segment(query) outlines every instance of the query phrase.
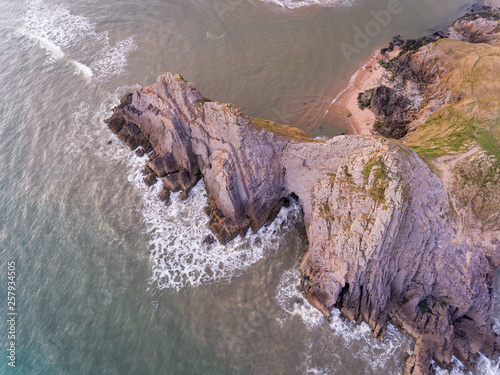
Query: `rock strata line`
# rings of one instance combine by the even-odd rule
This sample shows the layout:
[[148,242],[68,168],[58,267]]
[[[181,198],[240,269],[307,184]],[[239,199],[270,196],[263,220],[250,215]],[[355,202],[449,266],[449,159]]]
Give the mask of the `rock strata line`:
[[159,178],[164,186],[161,199],[168,201],[169,191],[182,191],[181,198],[203,177],[207,195],[208,226],[220,242],[226,243],[238,235],[245,235],[249,228],[255,231],[274,218],[289,195],[296,194],[302,206],[309,244],[300,266],[308,300],[326,316],[336,307],[350,320],[368,322],[375,338],[383,339],[389,321],[413,337],[416,343],[414,353],[405,364],[405,374],[431,374],[431,358],[444,368],[449,367],[453,354],[471,366],[480,351],[491,357],[500,350],[500,339],[492,330],[492,287],[494,270],[479,244],[457,234],[457,219],[449,209],[447,196],[440,181],[413,151],[397,141],[374,136],[341,136],[325,141],[313,140],[297,129],[262,120],[252,119],[235,106],[206,99],[194,86],[177,74],[165,73],[154,84],[127,95],[106,122],[112,131],[132,149],[150,156],[144,168],[146,184],[152,184]]

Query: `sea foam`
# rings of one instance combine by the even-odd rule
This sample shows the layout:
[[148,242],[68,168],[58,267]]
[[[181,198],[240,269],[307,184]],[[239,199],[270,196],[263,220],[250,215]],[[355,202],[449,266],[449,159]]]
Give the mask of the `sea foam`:
[[150,282],[160,289],[172,289],[177,291],[186,286],[196,287],[200,285],[217,281],[227,281],[263,258],[265,254],[278,248],[285,233],[292,228],[300,214],[300,207],[296,203],[287,208],[282,208],[276,219],[269,225],[263,227],[256,233],[249,232],[245,237],[238,237],[225,246],[217,242],[211,245],[203,244],[203,239],[211,233],[206,226],[208,219],[202,208],[207,204],[203,180],[193,189],[186,200],[180,201],[178,192],[171,195],[171,204],[167,207],[157,197],[162,187],[161,182],[148,189],[143,182],[143,176],[136,168],[129,178],[135,187],[140,190],[144,205],[141,211],[150,237],[149,248],[151,253],[152,275]]
[[107,32],[97,33],[95,24],[85,17],[72,14],[67,6],[47,4],[41,0],[31,0],[25,4],[25,13],[19,33],[36,42],[45,50],[47,55],[45,63],[50,64],[60,60],[66,61],[75,68],[77,74],[81,74],[88,80],[93,79],[98,81],[109,79],[114,76],[124,73],[129,53],[137,48],[132,35],[127,38],[112,45]]
[[305,7],[316,6],[323,6],[327,7],[343,5],[351,5],[353,1],[347,0],[260,0],[266,3],[274,5],[281,9],[293,10]]
[[276,295],[276,298],[284,313],[278,315],[277,319],[281,326],[284,326],[287,320],[293,316],[298,316],[310,331],[325,321],[325,319],[319,310],[316,309],[306,300],[301,292],[300,279],[300,272],[297,265],[297,268],[285,271],[282,276],[280,281]]
[[207,38],[212,39],[218,40],[224,38],[225,34],[224,33],[220,35],[214,35],[209,32],[207,32],[206,35]]
[[129,53],[138,48],[134,41],[134,37],[129,37],[112,46],[105,45],[102,50],[100,55],[92,62],[91,66],[92,70],[97,72],[96,76],[101,79],[124,73],[127,62],[127,58]]
[[500,361],[494,361],[488,358],[480,353],[479,359],[473,372],[468,371],[466,367],[454,356],[451,362],[452,366],[451,370],[446,370],[442,369],[433,362],[433,365],[436,375],[500,375]]
[[[327,321],[320,312],[311,305],[304,297],[301,291],[299,267],[285,271],[280,281],[276,295],[277,300],[283,311],[277,318],[282,327],[292,316],[298,316],[310,331],[321,329],[326,335],[329,330],[332,337],[342,338],[342,346],[351,352],[353,356],[367,364],[373,372],[383,369],[395,355],[402,350],[408,352],[410,351],[410,341],[393,326],[389,324],[385,340],[380,342],[372,338],[370,328],[365,322],[357,325],[342,318],[339,309],[333,309],[331,318]],[[312,355],[308,355],[300,370],[301,372],[309,374],[318,374],[329,373],[323,368],[314,366],[314,359]],[[328,355],[335,355],[334,351]]]
[[[301,291],[300,271],[297,267],[284,272],[277,289],[276,298],[283,311],[276,317],[280,325],[284,326],[288,320],[294,316],[299,317],[310,331],[321,329],[326,335],[327,329],[335,337],[341,338],[343,347],[349,350],[355,358],[367,364],[373,373],[383,371],[389,361],[401,351],[411,354],[412,341],[391,324],[387,327],[386,339],[380,342],[371,337],[371,328],[364,322],[357,325],[342,318],[339,309],[333,309],[331,318],[327,321],[320,312],[307,302]],[[453,357],[452,363],[453,367],[450,371],[444,370],[433,364],[437,375],[500,375],[500,361],[494,361],[481,354],[474,372],[469,372],[466,368],[457,358]],[[311,348],[306,353],[306,359],[297,371],[306,374],[330,374],[328,368],[315,366],[314,350],[312,341],[308,344]],[[337,355],[334,350],[329,355],[333,357]]]
[[136,206],[143,219],[149,240],[145,245],[149,251],[152,268],[150,282],[151,288],[166,289],[177,291],[185,287],[194,287],[204,284],[221,281],[228,281],[263,258],[268,253],[278,249],[289,230],[294,230],[296,223],[301,220],[301,209],[299,203],[293,202],[287,207],[283,207],[274,221],[254,233],[250,230],[244,238],[239,236],[225,246],[217,242],[210,245],[202,243],[205,237],[212,234],[207,227],[208,218],[202,208],[207,204],[203,179],[191,191],[188,198],[184,200],[179,199],[180,193],[172,193],[169,206],[159,200],[158,195],[162,188],[162,184],[159,180],[151,188],[146,186],[141,170],[148,156],[139,157],[117,140],[108,145],[108,140],[115,137],[102,121],[111,114],[111,109],[125,93],[138,87],[121,87],[101,100],[101,110],[92,111],[90,104],[83,102],[76,108],[73,120],[75,127],[79,129],[77,142],[68,147],[72,150],[76,148],[88,149],[95,154],[108,160],[124,163],[129,167],[128,180],[140,197],[140,204]]

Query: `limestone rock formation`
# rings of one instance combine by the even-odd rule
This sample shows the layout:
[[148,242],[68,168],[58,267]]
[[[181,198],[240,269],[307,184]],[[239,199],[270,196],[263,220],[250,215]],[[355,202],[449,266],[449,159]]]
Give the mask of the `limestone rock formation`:
[[458,39],[468,42],[475,43],[481,43],[496,44],[500,43],[500,25],[499,23],[500,17],[498,13],[492,12],[488,13],[470,14],[460,19],[455,22],[451,31],[453,36]]
[[465,16],[455,22],[451,36],[455,39],[445,38],[408,51],[383,64],[392,76],[393,87],[374,87],[359,95],[360,108],[369,108],[379,116],[374,131],[385,136],[403,137],[402,141],[414,150],[438,175],[441,179],[453,210],[460,217],[461,229],[470,238],[477,238],[480,243],[488,236],[484,249],[495,268],[500,265],[500,259],[497,251],[500,228],[500,123],[500,51],[498,38],[500,27],[499,15],[495,13],[479,13]]
[[[284,169],[279,157],[288,143],[286,138],[264,130],[252,122],[249,117],[234,106],[211,101],[203,97],[191,83],[185,82],[181,76],[167,73],[159,78],[157,83],[126,96],[107,122],[112,131],[133,149],[141,144],[140,153],[153,150],[146,167],[147,183],[157,176],[169,191],[182,191],[185,197],[203,176],[209,200],[206,211],[210,218],[209,227],[223,244],[240,234],[244,236],[249,227],[256,231],[279,211],[284,197]],[[137,134],[136,141],[131,140],[131,134]]]
[[[372,136],[340,136],[326,141],[314,140],[295,128],[250,118],[236,107],[208,100],[179,75],[165,73],[154,84],[125,97],[107,122],[110,128],[131,147],[150,154],[145,170],[148,184],[159,178],[167,191],[183,191],[184,196],[203,177],[207,194],[207,210],[210,228],[221,242],[226,242],[251,228],[255,231],[274,217],[287,197],[294,193],[302,204],[309,245],[301,264],[308,299],[328,317],[335,306],[349,319],[368,322],[375,338],[383,338],[389,320],[416,339],[415,351],[406,364],[407,374],[429,374],[431,358],[444,367],[449,366],[453,354],[471,365],[479,351],[491,356],[500,350],[500,339],[492,332],[492,279],[494,270],[479,241],[471,241],[460,229],[459,219],[450,208],[442,182],[415,153],[398,141]],[[500,252],[498,242],[493,251]]]
[[[488,262],[482,259],[483,265],[477,265],[476,271],[483,274],[479,278],[467,276],[471,282],[492,277],[487,265],[494,269],[500,266],[500,114],[500,81],[499,16],[495,13],[481,13],[466,16],[455,22],[450,35],[454,39],[442,38],[435,42],[408,49],[392,60],[383,63],[392,76],[393,88],[375,87],[359,95],[359,106],[369,108],[377,114],[381,123],[374,130],[383,135],[400,135],[402,128],[407,135],[401,140],[416,152],[440,178],[450,214],[449,226],[454,232],[452,241],[457,241],[455,251],[439,245],[439,253],[449,252],[448,257],[464,256],[469,266],[469,253],[482,253]],[[424,317],[424,310],[439,311],[434,320],[428,319],[426,330],[441,331],[441,338],[438,342],[426,334],[416,337],[415,355],[407,363],[407,373],[411,373],[412,366],[421,372],[426,358],[432,354],[440,365],[446,364],[446,358],[436,356],[436,349],[441,348],[442,353],[451,350],[450,343],[456,356],[467,364],[473,363],[473,349],[483,345],[482,350],[498,355],[498,337],[495,343],[481,340],[484,333],[478,328],[485,320],[477,316],[470,320],[471,312],[459,318],[450,306],[457,307],[456,302],[446,301],[436,297],[437,290],[442,288],[444,281],[439,281],[439,271],[436,283],[440,286],[431,295],[431,299],[422,300],[418,305]],[[431,263],[436,270],[442,270],[443,260],[438,256]],[[397,312],[392,319],[405,326]],[[477,313],[479,306],[469,308]],[[418,316],[414,323],[420,325]],[[446,308],[450,312],[446,319]]]

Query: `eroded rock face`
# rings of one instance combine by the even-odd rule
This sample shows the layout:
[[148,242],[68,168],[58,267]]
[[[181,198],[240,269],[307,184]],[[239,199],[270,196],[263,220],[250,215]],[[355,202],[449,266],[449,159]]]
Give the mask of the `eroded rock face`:
[[[474,81],[477,87],[483,87],[493,94],[499,90],[493,85],[497,80],[496,68],[500,41],[500,14],[496,12],[482,12],[468,15],[456,20],[447,37],[438,33],[433,42],[433,37],[425,37],[419,40],[409,40],[405,42],[397,38],[402,49],[399,55],[382,63],[391,78],[389,83],[371,88],[359,94],[358,103],[361,109],[368,108],[374,112],[377,117],[373,132],[386,137],[400,139],[420,125],[431,115],[440,110],[447,104],[454,104],[467,100],[469,89],[475,96],[474,87],[468,88]],[[492,94],[487,100],[497,102],[498,95]],[[469,74],[475,77],[470,82],[465,78]],[[496,107],[490,109],[492,113],[496,113]],[[458,116],[449,115],[452,120]],[[469,107],[467,112],[474,112]]]
[[413,109],[410,100],[405,96],[397,93],[393,88],[382,85],[373,89],[362,92],[358,98],[358,102],[361,109],[368,108],[376,115],[379,120],[374,125],[375,131],[379,134],[385,137],[397,139],[404,137],[407,133],[408,127]]
[[[125,97],[107,122],[111,129],[132,148],[137,144],[144,150],[152,149],[145,171],[147,184],[161,178],[167,200],[169,191],[181,190],[186,194],[203,176],[207,195],[209,226],[220,242],[226,242],[251,228],[256,231],[267,221],[273,219],[287,196],[295,193],[302,204],[309,245],[301,264],[308,298],[326,316],[337,306],[348,319],[367,322],[372,328],[374,337],[383,338],[389,321],[415,337],[416,347],[405,368],[406,374],[429,374],[431,358],[445,368],[454,354],[469,364],[479,350],[490,356],[500,349],[500,342],[493,332],[491,315],[492,297],[491,292],[493,269],[479,243],[468,240],[458,228],[457,218],[450,213],[447,198],[441,182],[413,152],[399,142],[371,136],[342,136],[326,141],[316,141],[303,136],[298,140],[287,137],[284,129],[274,124],[275,131],[265,129],[235,107],[208,100],[180,76],[166,73],[154,84]],[[137,129],[132,132],[122,133],[123,129]]]
[[[288,142],[272,133],[262,131],[252,123],[248,116],[232,105],[221,104],[205,99],[195,88],[193,84],[184,81],[181,76],[168,73],[161,76],[155,84],[137,91],[132,96],[126,96],[107,122],[112,130],[121,138],[122,127],[137,126],[148,140],[153,151],[147,164],[149,173],[154,173],[169,191],[182,191],[185,197],[203,176],[208,195],[209,205],[207,212],[211,218],[210,228],[222,243],[226,243],[239,234],[244,235],[249,227],[256,231],[279,210],[284,189],[284,170],[278,157]],[[135,146],[137,142],[125,141],[129,145]],[[114,124],[124,124],[120,128]]]
[[474,43],[481,43],[496,44],[500,43],[500,22],[499,24],[500,16],[496,13],[492,12],[488,13],[470,14],[456,21],[453,26],[453,36],[464,41]]
[[[308,197],[303,204],[309,243],[308,251],[301,264],[302,273],[308,280],[306,290],[312,303],[327,316],[333,307],[337,307],[350,320],[367,322],[373,330],[373,337],[384,338],[387,321],[391,321],[416,339],[415,354],[409,359],[406,368],[406,374],[429,374],[429,361],[433,358],[443,367],[449,366],[453,353],[467,363],[472,363],[475,347],[484,352],[498,352],[498,338],[491,332],[491,280],[493,270],[480,246],[470,244],[456,232],[457,224],[450,214],[446,195],[439,180],[415,154],[397,143],[347,137],[352,148],[344,154],[340,153],[328,163],[332,168],[330,172],[306,184],[303,177],[320,168],[311,163],[303,166],[297,158],[304,150],[298,145],[291,145],[285,159],[287,186],[290,190],[299,191],[299,197]],[[346,147],[340,139],[330,143],[331,148]]]
[[442,180],[452,210],[458,215],[460,236],[482,247],[493,267],[500,266],[499,246],[500,240],[500,180],[499,135],[500,81],[498,73],[500,66],[500,50],[498,45],[500,25],[498,14],[489,12],[468,15],[456,21],[452,29],[450,38],[443,38],[403,53],[384,64],[391,76],[394,87],[388,88],[384,86],[374,87],[360,94],[358,100],[361,109],[367,107],[376,114],[378,120],[374,127],[375,132],[385,136],[401,135],[401,129],[408,134],[401,140],[420,154]]

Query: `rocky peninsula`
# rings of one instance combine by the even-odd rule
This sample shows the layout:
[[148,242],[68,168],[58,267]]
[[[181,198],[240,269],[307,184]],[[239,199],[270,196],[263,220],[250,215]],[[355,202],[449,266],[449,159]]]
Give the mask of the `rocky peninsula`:
[[[415,339],[415,349],[405,364],[404,374],[432,374],[431,359],[444,368],[449,367],[453,354],[468,366],[473,366],[479,352],[496,357],[500,351],[500,337],[494,333],[491,319],[493,274],[500,265],[500,239],[498,165],[497,130],[494,126],[470,133],[475,137],[456,146],[455,138],[464,139],[447,128],[458,121],[457,112],[465,105],[476,122],[485,118],[481,106],[500,96],[494,87],[474,84],[476,75],[496,62],[497,47],[492,44],[474,44],[467,40],[440,39],[402,53],[386,67],[405,85],[405,90],[416,90],[427,95],[409,112],[405,92],[391,87],[375,90],[363,96],[363,103],[375,112],[383,130],[397,129],[397,138],[405,137],[404,142],[376,135],[342,136],[327,140],[314,140],[299,129],[265,120],[251,118],[234,105],[219,103],[206,98],[179,74],[165,73],[152,85],[125,96],[106,122],[112,131],[134,151],[150,156],[144,167],[145,181],[149,186],[160,181],[164,187],[159,199],[167,200],[171,191],[182,191],[181,199],[203,178],[207,194],[206,210],[211,231],[223,244],[251,229],[255,231],[274,218],[290,196],[297,197],[302,206],[309,244],[301,263],[303,289],[311,303],[327,317],[336,306],[348,320],[369,323],[375,338],[383,339],[389,321]],[[456,76],[448,65],[434,58],[458,53],[473,71],[461,71],[464,75]],[[457,104],[455,109],[440,113],[444,129],[434,130],[432,123],[417,121],[422,113],[429,119],[451,103]],[[471,46],[480,60],[472,59],[463,45]],[[490,117],[500,107],[493,105],[484,108]],[[458,23],[457,31],[464,39],[476,34],[462,32]],[[426,132],[414,139],[421,126]],[[481,95],[490,95],[487,102],[481,102]],[[411,112],[411,121],[405,117]],[[431,136],[435,130],[440,136]]]

